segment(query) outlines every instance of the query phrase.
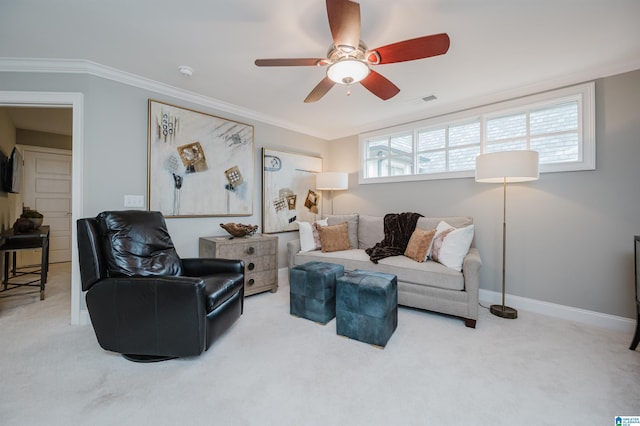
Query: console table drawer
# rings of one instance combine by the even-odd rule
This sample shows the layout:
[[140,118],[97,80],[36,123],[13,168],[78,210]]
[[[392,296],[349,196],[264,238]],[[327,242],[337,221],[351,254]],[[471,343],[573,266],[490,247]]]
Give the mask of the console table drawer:
[[250,237],[239,238],[217,237],[200,237],[199,242],[199,257],[241,259],[245,262],[245,296],[265,291],[276,292],[278,287],[277,276],[278,263],[277,258],[278,246],[276,236],[255,235]]

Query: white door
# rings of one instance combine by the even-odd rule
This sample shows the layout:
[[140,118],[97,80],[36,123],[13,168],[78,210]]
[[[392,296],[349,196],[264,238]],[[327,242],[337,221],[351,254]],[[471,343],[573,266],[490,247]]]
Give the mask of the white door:
[[[50,225],[49,259],[51,263],[71,261],[71,224],[72,158],[71,151],[25,146],[23,144],[24,168],[23,205],[32,209],[36,209],[44,215],[43,225]],[[24,251],[20,264],[25,265],[40,264],[40,250]]]

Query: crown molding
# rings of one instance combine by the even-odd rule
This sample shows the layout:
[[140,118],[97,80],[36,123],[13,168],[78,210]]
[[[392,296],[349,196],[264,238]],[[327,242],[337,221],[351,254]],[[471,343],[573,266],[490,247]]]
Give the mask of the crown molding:
[[65,74],[83,74],[95,76],[139,88],[155,92],[188,102],[237,115],[243,118],[253,120],[326,140],[326,135],[320,134],[316,131],[302,126],[229,103],[182,89],[140,76],[87,60],[69,59],[10,58],[0,56],[0,72],[60,73]]

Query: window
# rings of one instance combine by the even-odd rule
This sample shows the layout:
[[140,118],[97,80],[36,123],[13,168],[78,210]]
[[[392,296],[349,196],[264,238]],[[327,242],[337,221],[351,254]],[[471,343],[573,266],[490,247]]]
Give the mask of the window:
[[538,151],[541,172],[551,172],[595,169],[594,94],[594,83],[589,83],[462,112],[360,135],[361,156],[363,163],[360,179],[361,183],[469,177],[474,176],[475,158],[481,153],[509,150],[530,149]]

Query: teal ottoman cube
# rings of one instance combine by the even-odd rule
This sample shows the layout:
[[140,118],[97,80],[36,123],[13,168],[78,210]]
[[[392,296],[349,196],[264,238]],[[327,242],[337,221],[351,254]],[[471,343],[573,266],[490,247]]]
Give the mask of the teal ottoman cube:
[[289,272],[290,286],[290,314],[325,324],[335,317],[335,296],[336,280],[344,274],[344,267],[340,265],[315,261],[292,267]]
[[398,305],[397,290],[397,277],[392,274],[356,270],[347,273],[336,281],[336,320],[337,334],[377,346],[384,347],[397,327],[397,309]]

